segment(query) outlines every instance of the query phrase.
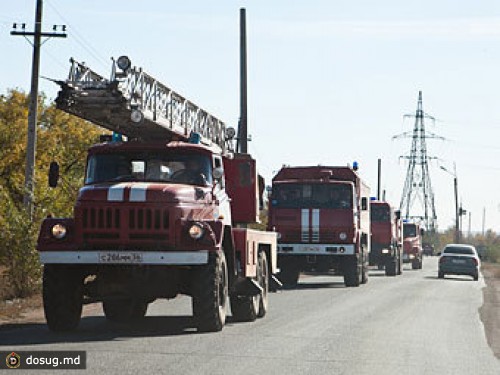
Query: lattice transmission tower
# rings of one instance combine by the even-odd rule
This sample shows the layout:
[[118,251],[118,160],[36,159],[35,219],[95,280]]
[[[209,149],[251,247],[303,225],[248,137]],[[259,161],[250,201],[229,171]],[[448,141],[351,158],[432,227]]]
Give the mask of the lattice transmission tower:
[[426,133],[424,119],[436,120],[434,118],[423,111],[422,98],[422,92],[419,90],[418,102],[415,115],[405,115],[405,117],[410,117],[415,118],[415,124],[412,132],[407,132],[393,137],[393,139],[402,138],[412,138],[412,142],[410,154],[400,157],[408,160],[408,167],[403,191],[400,203],[401,216],[405,219],[409,219],[417,221],[421,223],[427,231],[434,232],[436,229],[436,216],[434,198],[429,171],[429,160],[437,158],[427,156],[426,138],[440,139],[444,140],[444,138],[432,133]]

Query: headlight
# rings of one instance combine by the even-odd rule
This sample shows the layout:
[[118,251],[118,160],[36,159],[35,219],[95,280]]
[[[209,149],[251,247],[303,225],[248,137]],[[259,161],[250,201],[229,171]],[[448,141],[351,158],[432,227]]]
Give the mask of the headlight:
[[339,238],[342,240],[346,240],[347,238],[347,234],[345,232],[341,232],[339,235]]
[[200,239],[203,235],[204,234],[204,230],[201,224],[195,223],[189,228],[188,232],[191,238],[195,239],[196,240]]
[[52,234],[53,237],[57,239],[63,239],[66,235],[67,231],[66,227],[62,224],[55,224],[52,228],[51,230]]
[[383,249],[382,252],[383,254],[387,254],[391,251],[388,249]]

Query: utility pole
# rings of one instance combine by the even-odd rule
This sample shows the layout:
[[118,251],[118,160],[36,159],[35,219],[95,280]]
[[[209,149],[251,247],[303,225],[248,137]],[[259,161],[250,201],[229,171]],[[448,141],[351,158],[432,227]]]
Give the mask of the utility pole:
[[247,120],[248,122],[247,113],[247,61],[246,38],[246,8],[240,8],[240,116],[238,130],[237,151],[244,154],[248,153],[247,143],[248,144]]
[[29,42],[33,46],[32,69],[29,110],[28,115],[28,128],[26,161],[25,174],[25,187],[23,203],[30,218],[32,221],[33,215],[34,181],[34,174],[36,147],[36,136],[38,104],[38,88],[40,60],[41,38],[45,37],[49,38],[54,37],[67,37],[65,32],[66,26],[61,24],[62,32],[57,32],[58,25],[53,26],[53,33],[42,32],[42,11],[43,7],[42,0],[37,0],[36,5],[36,10],[34,32],[25,31],[25,23],[19,24],[21,31],[18,30],[18,23],[13,23],[13,29],[10,34],[16,36],[33,37],[33,43]]
[[440,168],[441,169],[454,177],[454,189],[455,211],[455,226],[454,241],[455,243],[459,243],[460,239],[460,220],[459,222],[460,214],[460,209],[458,201],[458,179],[456,169],[456,163],[454,163],[454,167],[453,172],[449,171],[448,169],[441,165]]
[[485,221],[486,211],[485,207],[483,207],[482,224],[482,235],[484,238],[485,230]]
[[377,195],[377,200],[380,200],[381,196],[380,194],[381,190],[381,160],[379,157],[378,162],[378,178]]

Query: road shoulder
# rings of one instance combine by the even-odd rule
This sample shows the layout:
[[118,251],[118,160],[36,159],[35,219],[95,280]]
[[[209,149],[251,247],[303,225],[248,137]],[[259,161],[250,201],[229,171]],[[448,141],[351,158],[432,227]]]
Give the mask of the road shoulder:
[[488,344],[497,358],[500,359],[500,287],[500,264],[487,263],[483,262],[481,269],[486,285],[483,289],[483,304],[479,310],[480,317],[483,323]]

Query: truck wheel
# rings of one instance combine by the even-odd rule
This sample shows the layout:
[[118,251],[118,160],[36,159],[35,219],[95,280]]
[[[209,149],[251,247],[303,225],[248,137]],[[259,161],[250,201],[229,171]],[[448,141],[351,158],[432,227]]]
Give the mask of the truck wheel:
[[438,278],[442,279],[443,277],[444,279],[444,274],[445,276],[444,272],[440,271],[438,273]]
[[412,260],[412,269],[419,269],[419,260],[416,258]]
[[422,269],[423,265],[423,258],[420,258],[418,264],[418,269]]
[[403,263],[401,253],[400,256],[399,255],[397,263],[398,265],[397,274],[400,275],[402,274],[403,268]]
[[266,253],[263,251],[259,253],[258,264],[259,264],[258,275],[258,281],[263,290],[259,303],[259,307],[258,316],[260,318],[265,316],[267,312],[268,306],[269,279],[269,271]]
[[292,261],[287,262],[283,262],[280,266],[280,271],[278,276],[279,280],[283,283],[286,288],[292,288],[296,287],[299,279],[300,274],[300,270],[297,264]]
[[43,303],[45,315],[48,327],[52,331],[67,331],[75,329],[79,324],[81,317],[83,297],[83,274],[77,268],[73,268],[63,265],[48,264],[44,266],[43,277]]
[[107,319],[114,322],[123,323],[129,322],[143,318],[146,314],[148,306],[148,303],[140,300],[128,299],[112,299],[103,301],[103,307],[104,313]]
[[258,256],[257,281],[263,290],[261,295],[253,296],[231,296],[230,301],[233,318],[237,321],[254,321],[257,317],[262,317],[267,313],[268,299],[268,292],[269,288],[268,277],[267,258],[265,252],[260,252]]
[[209,260],[207,265],[197,268],[194,272],[192,304],[193,313],[197,326],[199,332],[211,332],[220,331],[224,326],[226,319],[228,295],[228,282],[227,265],[223,251],[219,251],[209,254]]
[[349,258],[350,259],[344,259],[343,266],[342,264],[344,276],[344,283],[346,287],[358,287],[360,284],[360,273],[356,257],[353,257],[353,259]]
[[386,267],[386,273],[385,271],[386,276],[396,276],[397,272],[397,259],[391,259],[387,262]]

